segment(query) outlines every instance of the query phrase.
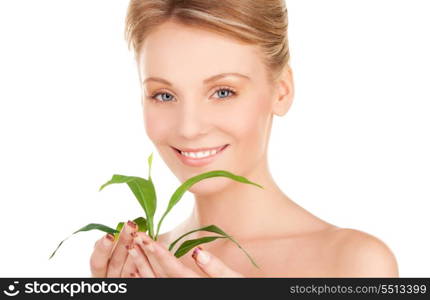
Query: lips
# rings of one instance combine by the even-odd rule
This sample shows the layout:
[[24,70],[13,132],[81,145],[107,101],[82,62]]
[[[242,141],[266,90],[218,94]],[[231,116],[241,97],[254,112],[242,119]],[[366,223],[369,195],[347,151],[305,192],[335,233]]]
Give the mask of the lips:
[[[213,148],[200,148],[204,150],[198,150],[201,151],[205,151],[217,149],[218,150],[215,154],[205,157],[200,158],[188,157],[181,154],[181,150],[178,149],[173,147],[172,148],[180,160],[186,165],[194,167],[197,167],[209,164],[219,157],[229,145],[230,144],[227,144],[222,146]],[[186,152],[194,152],[195,150],[194,148],[193,151],[183,151]]]
[[207,148],[180,148],[182,149],[174,148],[174,149],[180,152],[180,151],[185,152],[201,152],[215,150],[219,151],[220,150],[224,147],[228,146],[228,144],[217,147]]

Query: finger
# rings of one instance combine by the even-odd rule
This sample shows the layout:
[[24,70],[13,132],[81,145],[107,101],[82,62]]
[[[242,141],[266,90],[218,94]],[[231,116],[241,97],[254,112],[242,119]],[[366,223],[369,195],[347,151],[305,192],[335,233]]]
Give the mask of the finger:
[[[134,262],[130,255],[128,254],[124,265],[121,272],[121,278],[131,278],[134,276],[132,275],[138,272],[138,271]],[[126,249],[129,249],[129,245],[128,246],[127,244]]]
[[143,232],[139,232],[134,240],[136,244],[142,248],[156,274],[161,277],[201,277],[196,273],[188,268],[182,263],[171,253],[164,247],[159,243],[154,241],[147,235]]
[[90,266],[92,277],[106,277],[106,273],[108,265],[110,255],[114,245],[114,236],[111,234],[107,234],[98,240],[95,244],[93,252],[90,258]]
[[234,271],[228,267],[219,259],[211,254],[207,251],[203,250],[202,247],[196,247],[193,252],[192,256],[197,264],[203,272],[209,275],[209,277],[245,277],[239,273]]
[[107,273],[107,277],[120,277],[122,269],[125,263],[128,253],[126,247],[128,245],[132,242],[132,238],[131,233],[137,231],[137,224],[129,220],[126,225],[122,229],[120,233],[118,241],[114,249],[108,266]]
[[129,256],[133,261],[138,271],[137,274],[141,276],[139,277],[148,278],[154,278],[156,277],[154,272],[146,256],[139,247],[132,244],[128,251],[129,251]]
[[145,252],[143,248],[143,239],[147,239],[152,241],[152,240],[146,233],[142,232],[137,232],[134,238],[134,242],[142,252],[145,256],[147,260],[149,265],[150,265],[155,277],[166,277],[168,276],[164,274],[163,270],[156,260],[152,258],[152,261],[150,258],[148,254],[152,248],[153,246]]

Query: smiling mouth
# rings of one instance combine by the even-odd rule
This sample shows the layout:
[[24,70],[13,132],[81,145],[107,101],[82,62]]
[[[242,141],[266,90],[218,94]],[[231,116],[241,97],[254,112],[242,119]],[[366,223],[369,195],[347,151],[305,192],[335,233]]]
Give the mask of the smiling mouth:
[[183,151],[174,147],[172,147],[178,154],[189,159],[196,159],[194,160],[202,159],[214,156],[224,150],[230,144],[226,144],[224,145],[219,147],[209,148],[205,148],[204,150],[196,151]]

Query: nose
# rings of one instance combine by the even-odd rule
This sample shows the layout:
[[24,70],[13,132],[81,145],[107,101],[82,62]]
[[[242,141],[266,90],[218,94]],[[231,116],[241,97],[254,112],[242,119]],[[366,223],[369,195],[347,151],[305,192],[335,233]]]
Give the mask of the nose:
[[202,103],[199,103],[199,101],[189,102],[180,106],[182,107],[179,110],[179,115],[177,125],[177,131],[183,138],[192,140],[197,138],[202,135],[206,134],[208,127],[208,116],[205,114]]

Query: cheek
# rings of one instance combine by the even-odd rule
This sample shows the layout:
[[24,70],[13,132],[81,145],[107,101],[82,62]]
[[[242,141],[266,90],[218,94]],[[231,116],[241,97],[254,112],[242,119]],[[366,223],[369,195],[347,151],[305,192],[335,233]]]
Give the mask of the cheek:
[[[229,123],[230,126],[240,144],[245,145],[249,147],[256,147],[262,144],[267,134],[267,127],[270,114],[267,100],[262,97],[255,99],[249,99],[249,103],[234,113],[234,116]],[[255,149],[257,148],[250,148]]]
[[146,132],[150,140],[155,144],[163,141],[166,137],[169,131],[170,126],[168,122],[169,119],[164,117],[160,117],[160,114],[155,111],[151,109],[145,108],[144,113],[144,123]]

